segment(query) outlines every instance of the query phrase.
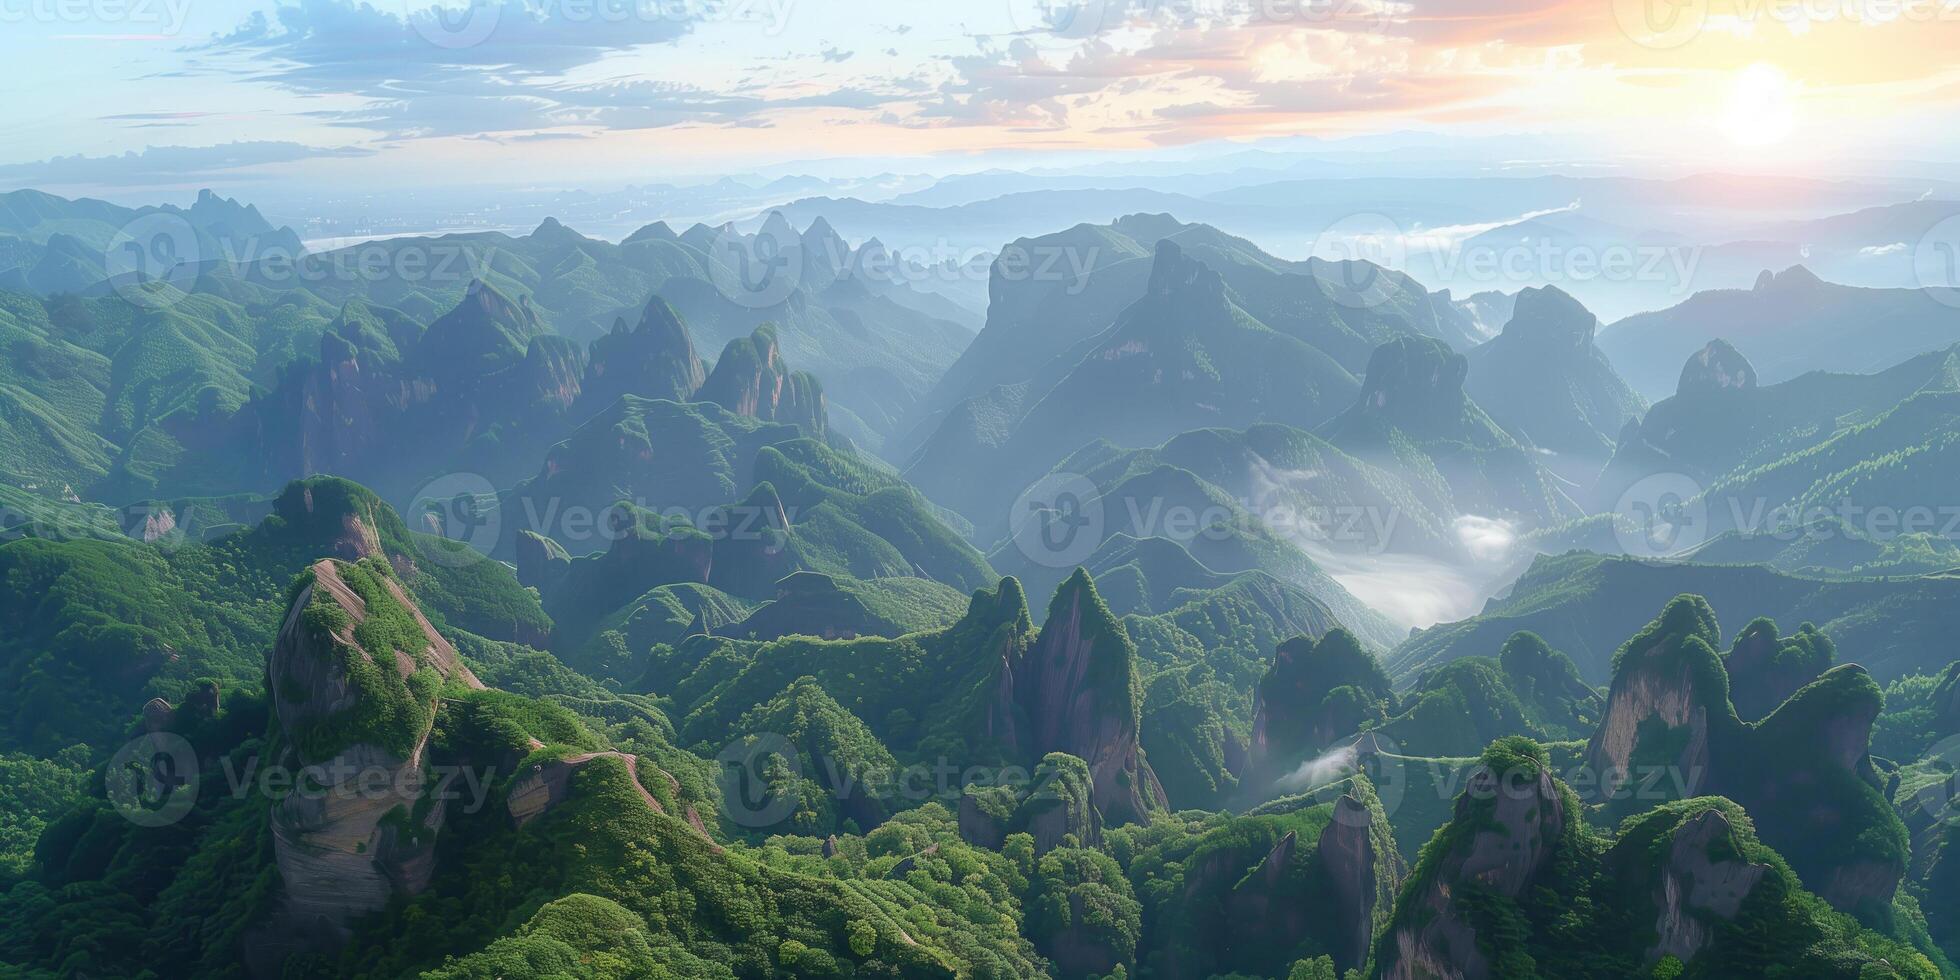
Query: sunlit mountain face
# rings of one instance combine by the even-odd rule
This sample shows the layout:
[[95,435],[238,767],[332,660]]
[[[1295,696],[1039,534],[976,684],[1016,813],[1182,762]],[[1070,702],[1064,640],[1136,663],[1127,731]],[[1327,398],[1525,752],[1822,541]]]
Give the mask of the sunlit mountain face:
[[990,0],[964,5],[794,0],[0,0],[7,93],[0,163],[0,978],[1048,978],[1052,980],[1485,980],[1489,978],[1960,978],[1960,863],[1950,862],[1960,713],[1960,299],[1960,8],[1947,0],[1457,0]]

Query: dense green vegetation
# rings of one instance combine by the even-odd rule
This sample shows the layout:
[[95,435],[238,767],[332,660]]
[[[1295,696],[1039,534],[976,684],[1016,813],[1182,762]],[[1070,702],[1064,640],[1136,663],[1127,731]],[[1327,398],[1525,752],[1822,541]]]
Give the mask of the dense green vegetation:
[[[1868,376],[1818,375],[1762,387],[1734,347],[1707,345],[1672,397],[1648,410],[1594,344],[1592,314],[1553,289],[1506,298],[1510,326],[1487,344],[1461,306],[1381,269],[1377,301],[1354,307],[1329,294],[1328,262],[1286,262],[1215,229],[1142,214],[1025,243],[1094,248],[1092,282],[995,282],[987,329],[972,345],[922,296],[846,274],[859,252],[821,221],[805,231],[796,291],[764,310],[715,289],[714,229],[651,226],[616,246],[547,222],[530,235],[472,234],[372,246],[452,248],[470,267],[456,282],[281,281],[264,265],[214,262],[160,305],[133,305],[100,283],[101,240],[136,212],[91,202],[1,197],[0,367],[0,978],[948,978],[952,980],[1359,980],[1376,977],[1960,977],[1960,859],[1953,858],[1960,690],[1954,541],[1929,529],[1890,536],[1828,516],[1781,535],[1724,524],[1681,561],[1541,553],[1473,617],[1412,632],[1359,598],[1375,561],[1485,575],[1491,546],[1613,548],[1616,526],[1594,497],[1673,466],[1724,501],[1913,503],[1955,481],[1957,361],[1944,351]],[[216,249],[237,232],[276,234],[255,211],[211,197],[184,215]],[[1096,541],[1062,558],[1016,532],[1097,509]],[[1087,498],[1014,500],[1043,474]]]

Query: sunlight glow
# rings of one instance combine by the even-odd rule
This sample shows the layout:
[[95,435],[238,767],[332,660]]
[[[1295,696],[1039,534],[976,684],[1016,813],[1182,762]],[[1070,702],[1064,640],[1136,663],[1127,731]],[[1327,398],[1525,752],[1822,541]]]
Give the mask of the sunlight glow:
[[1732,86],[1727,106],[1726,127],[1730,140],[1741,147],[1765,147],[1783,143],[1795,132],[1797,122],[1796,86],[1781,69],[1767,63],[1757,63],[1738,72]]

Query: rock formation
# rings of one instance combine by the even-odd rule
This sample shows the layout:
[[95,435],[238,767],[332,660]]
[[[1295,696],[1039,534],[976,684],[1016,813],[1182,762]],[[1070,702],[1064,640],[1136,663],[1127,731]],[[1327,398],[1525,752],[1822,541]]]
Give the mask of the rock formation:
[[421,891],[433,873],[434,841],[444,822],[444,788],[427,769],[427,741],[443,686],[482,687],[452,646],[436,632],[384,565],[326,560],[316,563],[290,606],[268,666],[282,763],[305,775],[292,792],[275,803],[271,812],[274,852],[283,886],[280,914],[284,927],[304,945],[331,945],[344,939],[354,919],[383,907],[392,895]]
[[[1862,666],[1847,664],[1830,669],[1795,691],[1753,726],[1742,721],[1729,697],[1729,676],[1711,644],[1721,633],[1704,599],[1682,595],[1616,656],[1615,675],[1604,716],[1586,751],[1598,794],[1612,813],[1639,812],[1667,799],[1719,794],[1737,802],[1754,817],[1761,840],[1782,854],[1810,889],[1838,909],[1865,917],[1882,915],[1906,869],[1907,831],[1886,798],[1869,754],[1870,732],[1884,702],[1879,688]],[[1742,676],[1758,700],[1829,658],[1829,641],[1814,631],[1775,641],[1775,625],[1762,620],[1744,631],[1731,658],[1741,657]],[[1831,840],[1853,841],[1853,846],[1828,846]],[[1778,653],[1758,652],[1774,642]]]
[[1512,317],[1499,336],[1468,352],[1469,370],[1464,389],[1499,425],[1521,441],[1564,457],[1579,456],[1586,462],[1575,464],[1574,473],[1590,480],[1611,452],[1615,434],[1645,411],[1645,403],[1622,379],[1594,343],[1598,319],[1576,300],[1554,287],[1526,288],[1517,295]]
[[1143,820],[1148,812],[1167,806],[1160,785],[1141,756],[1138,735],[1140,703],[1133,642],[1099,597],[1087,573],[1078,569],[1056,594],[1037,640],[1022,656],[1003,661],[989,707],[987,728],[1013,756],[1032,760],[1057,751],[1085,760],[1092,776],[1093,796],[1107,823],[1116,824]]
[[1253,719],[1244,784],[1253,795],[1267,794],[1275,781],[1343,738],[1358,732],[1364,722],[1383,720],[1384,706],[1394,702],[1392,687],[1378,663],[1346,630],[1335,628],[1318,641],[1298,636],[1277,646],[1273,663],[1255,690]]
[[650,299],[637,325],[629,329],[623,320],[617,323],[609,334],[596,338],[591,345],[584,385],[584,397],[594,414],[624,394],[678,401],[690,401],[706,380],[705,370],[687,327],[665,300],[657,295]]
[[1012,786],[966,787],[958,807],[958,826],[962,838],[978,846],[997,850],[1008,835],[1027,832],[1034,838],[1036,854],[1044,854],[1073,840],[1073,846],[1096,847],[1102,843],[1103,817],[1095,803],[1092,779],[1087,766],[1081,759],[1061,753],[1051,753],[1043,759],[1025,793]]
[[1676,392],[1680,396],[1732,390],[1753,390],[1757,383],[1756,373],[1748,360],[1725,340],[1714,339],[1688,360],[1681,373]]
[[1729,678],[1730,698],[1740,718],[1748,722],[1765,717],[1831,666],[1835,651],[1832,642],[1811,624],[1805,622],[1793,637],[1779,637],[1775,623],[1761,618],[1740,632],[1723,662]]
[[1674,829],[1660,873],[1661,883],[1653,897],[1659,912],[1654,925],[1657,940],[1646,952],[1650,964],[1668,955],[1687,963],[1714,939],[1708,919],[1734,920],[1744,901],[1767,872],[1769,867],[1737,858],[1719,859],[1716,854],[1740,854],[1730,820],[1720,809],[1709,808],[1685,820]]
[[[1552,777],[1544,751],[1527,740],[1505,740],[1495,743],[1456,801],[1453,818],[1432,846],[1443,849],[1426,879],[1411,883],[1378,952],[1378,968],[1387,980],[1446,978],[1477,980],[1496,975],[1466,908],[1458,904],[1472,891],[1508,901],[1516,898],[1546,874],[1580,815],[1568,812],[1567,791]],[[1533,755],[1523,755],[1513,743],[1522,743]]]
[[1365,964],[1375,932],[1388,920],[1405,870],[1383,822],[1373,810],[1350,792],[1335,800],[1333,816],[1315,846],[1316,862],[1329,885],[1335,920],[1333,955],[1337,969],[1353,969]]
[[807,372],[792,372],[783,361],[775,327],[766,323],[748,337],[730,340],[697,394],[699,400],[713,402],[738,415],[798,424],[807,436],[820,439],[827,433],[827,415],[821,383]]

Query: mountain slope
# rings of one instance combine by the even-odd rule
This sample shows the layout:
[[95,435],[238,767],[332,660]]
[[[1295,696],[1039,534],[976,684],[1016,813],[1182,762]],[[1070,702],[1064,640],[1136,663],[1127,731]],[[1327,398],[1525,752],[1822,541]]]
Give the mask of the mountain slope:
[[1875,372],[1921,353],[1950,346],[1960,339],[1960,311],[1939,303],[1920,290],[1856,288],[1824,282],[1799,265],[1776,274],[1765,271],[1751,290],[1719,290],[1699,293],[1671,309],[1632,316],[1611,325],[1599,337],[1600,346],[1634,389],[1652,399],[1666,396],[1675,377],[1676,366],[1713,339],[1723,337],[1749,353],[1766,385],[1789,380],[1811,371]]

